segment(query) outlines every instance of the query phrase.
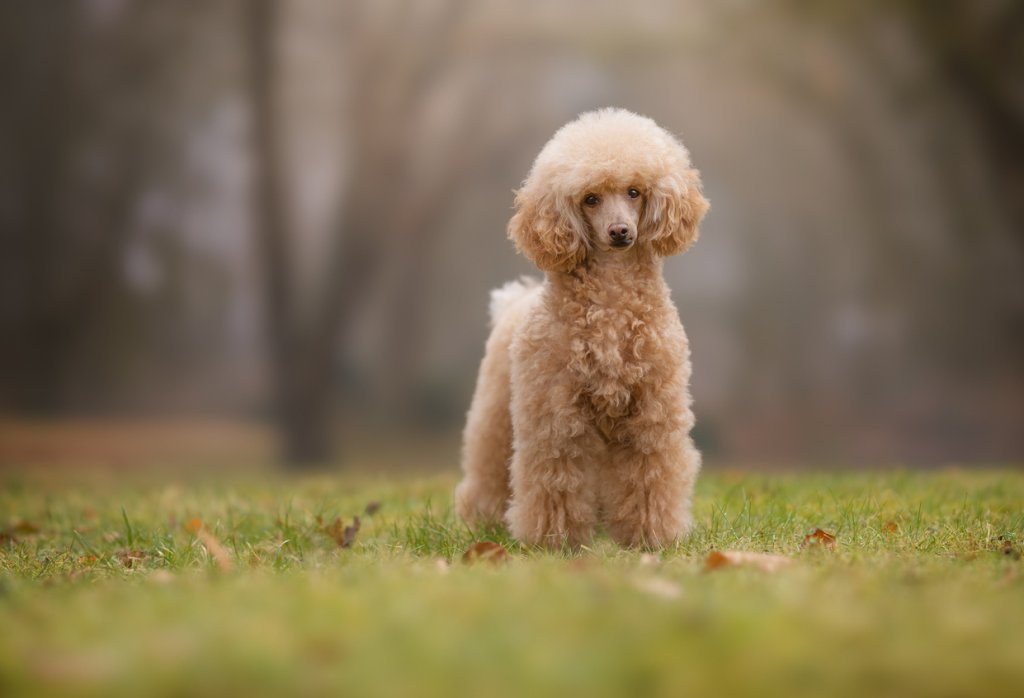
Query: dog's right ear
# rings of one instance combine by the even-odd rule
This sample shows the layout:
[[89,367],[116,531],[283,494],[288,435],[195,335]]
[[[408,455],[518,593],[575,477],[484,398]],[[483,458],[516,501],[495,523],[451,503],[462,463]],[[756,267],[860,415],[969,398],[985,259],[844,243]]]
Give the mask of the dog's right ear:
[[508,235],[519,251],[543,271],[571,271],[583,261],[587,252],[587,241],[585,224],[575,202],[550,192],[535,193],[526,191],[525,187],[516,192],[515,203],[517,209],[508,226]]

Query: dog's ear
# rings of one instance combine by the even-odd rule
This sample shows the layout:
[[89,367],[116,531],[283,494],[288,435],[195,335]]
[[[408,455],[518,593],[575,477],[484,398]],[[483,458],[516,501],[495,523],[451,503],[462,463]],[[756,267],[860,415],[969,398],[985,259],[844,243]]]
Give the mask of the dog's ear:
[[587,252],[587,241],[585,224],[574,202],[566,197],[561,197],[552,192],[530,193],[524,188],[516,192],[515,204],[517,209],[508,226],[508,235],[514,242],[518,250],[543,271],[571,271],[583,261]]
[[656,253],[663,256],[675,255],[685,251],[698,238],[700,221],[709,208],[709,204],[702,194],[699,173],[696,169],[687,169],[664,176],[656,182],[646,199],[641,226],[648,236]]

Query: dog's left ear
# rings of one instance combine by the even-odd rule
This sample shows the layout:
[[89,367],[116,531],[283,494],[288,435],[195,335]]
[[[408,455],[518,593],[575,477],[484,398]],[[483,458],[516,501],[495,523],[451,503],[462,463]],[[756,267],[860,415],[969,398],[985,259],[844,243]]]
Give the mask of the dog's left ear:
[[647,197],[642,220],[642,230],[646,232],[656,253],[663,256],[670,256],[684,252],[699,236],[699,223],[710,206],[702,194],[699,172],[691,168],[669,174],[657,181]]

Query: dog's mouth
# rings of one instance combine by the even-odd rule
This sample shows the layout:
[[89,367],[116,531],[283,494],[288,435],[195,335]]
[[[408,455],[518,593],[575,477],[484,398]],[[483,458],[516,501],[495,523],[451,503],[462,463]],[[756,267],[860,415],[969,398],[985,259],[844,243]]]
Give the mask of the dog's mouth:
[[633,239],[623,239],[625,240],[612,241],[609,246],[614,249],[618,249],[623,250],[631,247],[633,243]]

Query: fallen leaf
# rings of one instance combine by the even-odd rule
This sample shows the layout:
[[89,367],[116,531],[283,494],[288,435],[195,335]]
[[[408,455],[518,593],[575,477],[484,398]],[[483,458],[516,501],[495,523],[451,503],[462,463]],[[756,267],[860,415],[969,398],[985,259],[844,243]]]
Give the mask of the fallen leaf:
[[366,506],[364,511],[365,515],[370,516],[374,515],[381,507],[381,503],[375,500],[368,503]]
[[360,519],[357,515],[353,520],[353,524],[344,528],[342,539],[339,544],[343,548],[350,548],[354,542],[361,525]]
[[115,555],[119,562],[127,569],[133,569],[136,562],[140,562],[148,556],[148,552],[141,550],[135,550],[124,549],[116,551]]
[[705,560],[705,570],[710,571],[733,566],[747,566],[756,568],[766,572],[774,572],[792,563],[793,559],[780,555],[756,552],[736,551],[720,551],[712,550]]
[[349,548],[354,542],[361,525],[359,517],[354,517],[352,525],[348,526],[344,525],[340,517],[336,518],[331,525],[323,528],[324,533],[333,538],[338,546],[344,548]]
[[1004,540],[1001,547],[1001,551],[1003,555],[1011,557],[1014,559],[1020,559],[1022,554],[1018,551],[1016,549],[1010,540]]
[[192,534],[195,534],[204,527],[201,520],[197,518],[190,518],[184,525],[185,531]]
[[215,536],[205,528],[199,528],[195,533],[196,538],[200,541],[214,560],[216,564],[221,571],[228,572],[232,570],[234,566],[233,561],[229,553]]
[[894,521],[889,521],[883,525],[881,530],[886,533],[895,534],[899,532],[899,528],[898,524]]
[[466,550],[462,557],[463,563],[474,563],[478,561],[482,561],[494,563],[506,562],[510,556],[507,550],[499,544],[491,541],[481,541],[475,543]]
[[80,557],[78,561],[82,564],[90,566],[96,564],[98,559],[96,555],[89,554]]
[[816,544],[832,549],[837,546],[836,537],[820,528],[817,528],[813,533],[804,537],[802,545],[805,546]]
[[334,539],[340,547],[343,537],[344,526],[339,516],[328,526],[323,526],[322,529],[324,533]]
[[11,534],[30,535],[39,533],[41,529],[35,524],[26,520],[20,520],[13,523],[8,529],[8,533]]
[[634,579],[632,584],[636,589],[649,595],[668,600],[679,599],[682,595],[682,587],[674,581],[661,577],[650,576]]

